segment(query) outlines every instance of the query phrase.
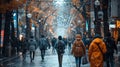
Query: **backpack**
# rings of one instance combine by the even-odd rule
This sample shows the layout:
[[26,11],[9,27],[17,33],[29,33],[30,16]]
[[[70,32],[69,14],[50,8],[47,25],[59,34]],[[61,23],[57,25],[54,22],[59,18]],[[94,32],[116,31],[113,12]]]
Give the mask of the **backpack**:
[[62,41],[58,41],[57,48],[57,52],[60,53],[64,53],[64,45]]
[[84,55],[83,44],[81,42],[80,44],[76,44],[74,50],[74,56],[79,57],[83,56]]
[[35,51],[36,49],[36,44],[34,40],[30,40],[29,43],[29,50],[31,51]]
[[45,38],[42,38],[40,41],[40,49],[47,49],[47,45],[46,47],[47,44],[46,42],[47,42]]

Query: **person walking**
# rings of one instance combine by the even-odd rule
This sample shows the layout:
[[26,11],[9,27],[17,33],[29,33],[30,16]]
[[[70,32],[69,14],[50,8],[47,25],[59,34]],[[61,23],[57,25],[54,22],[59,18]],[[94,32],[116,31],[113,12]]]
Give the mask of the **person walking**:
[[28,42],[26,38],[24,37],[22,37],[21,42],[20,40],[22,54],[23,58],[24,61],[26,59],[26,55],[28,48],[28,43],[26,42]]
[[29,46],[30,55],[31,63],[34,59],[35,55],[35,51],[37,48],[37,43],[35,39],[34,40],[33,36],[31,36],[29,42],[28,40]]
[[114,58],[113,53],[114,55],[114,50],[115,50],[117,55],[118,51],[117,46],[115,42],[115,41],[111,35],[110,31],[107,35],[107,36],[104,40],[106,45],[107,51],[105,55],[106,57],[106,63],[107,67],[114,67],[115,62],[114,64]]
[[45,51],[46,51],[48,46],[49,46],[47,40],[44,35],[41,35],[41,37],[39,41],[39,48],[41,52],[41,57],[43,62],[44,61]]
[[69,37],[67,41],[68,43],[68,49],[70,52],[71,49],[72,39],[70,38]]
[[[103,67],[103,54],[105,54],[107,50],[106,47],[106,46],[102,38],[99,34],[96,34],[94,37],[94,38],[89,47],[88,52],[88,56],[90,64],[90,67]],[[102,51],[102,52],[101,53],[101,51]]]
[[55,49],[54,51],[55,48],[54,47],[57,40],[54,36],[51,41],[52,47],[52,52],[55,53]]
[[82,38],[80,34],[78,34],[77,33],[76,38],[73,44],[71,54],[73,54],[75,58],[76,66],[76,67],[80,67],[81,65],[81,57],[85,55],[86,54],[86,50],[84,44],[82,40]]
[[63,55],[65,51],[64,52],[65,48],[65,44],[63,40],[62,41],[62,36],[58,36],[58,40],[55,45],[55,48],[57,52],[58,56],[59,67],[62,67],[62,63]]

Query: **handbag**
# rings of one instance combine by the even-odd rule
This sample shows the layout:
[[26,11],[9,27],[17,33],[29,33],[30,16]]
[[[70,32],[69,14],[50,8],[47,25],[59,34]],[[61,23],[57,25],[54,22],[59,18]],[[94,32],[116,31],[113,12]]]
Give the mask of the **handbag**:
[[88,63],[87,56],[84,56],[82,60],[82,63],[83,65]]
[[103,56],[103,61],[107,60],[105,59],[105,55],[99,45],[98,43],[97,45],[98,47]]

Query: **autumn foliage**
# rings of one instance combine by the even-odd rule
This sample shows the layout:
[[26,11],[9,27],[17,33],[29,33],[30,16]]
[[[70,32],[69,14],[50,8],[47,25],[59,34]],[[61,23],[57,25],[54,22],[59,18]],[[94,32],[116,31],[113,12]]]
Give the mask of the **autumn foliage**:
[[0,13],[6,13],[6,11],[10,11],[16,9],[21,6],[27,1],[25,0],[13,0],[9,2],[5,2],[4,0],[0,0]]

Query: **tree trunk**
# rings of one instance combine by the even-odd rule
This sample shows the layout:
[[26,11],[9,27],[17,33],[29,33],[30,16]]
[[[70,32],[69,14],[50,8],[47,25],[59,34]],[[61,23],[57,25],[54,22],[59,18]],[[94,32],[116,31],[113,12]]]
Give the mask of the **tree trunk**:
[[[2,14],[0,12],[0,36],[1,36],[1,32],[2,24]],[[0,42],[1,40],[1,39],[0,37]]]
[[94,7],[95,17],[94,25],[95,23],[95,29],[94,27],[95,34],[100,34],[101,36],[101,23],[99,19],[98,18],[98,11],[100,11],[100,6],[96,6],[94,3]]
[[88,21],[88,37],[91,37],[91,23],[89,18]]
[[3,51],[4,55],[4,56],[8,56],[8,49],[10,38],[9,40],[10,36],[10,21],[11,17],[10,19],[11,16],[11,12],[7,12],[5,16],[5,28],[4,33],[5,31],[4,36]]
[[2,22],[2,14],[0,12],[0,59],[2,56],[2,51],[1,40],[1,34]]
[[18,10],[19,9],[16,10],[17,18],[16,16],[17,20],[16,18],[17,22],[17,33],[16,34],[18,39],[19,37],[19,30],[18,19],[18,12],[19,14]]
[[103,3],[103,8],[102,6],[103,12],[103,16],[104,28],[104,37],[106,37],[108,32],[109,32],[109,28],[108,17],[108,0],[103,0],[102,5]]

